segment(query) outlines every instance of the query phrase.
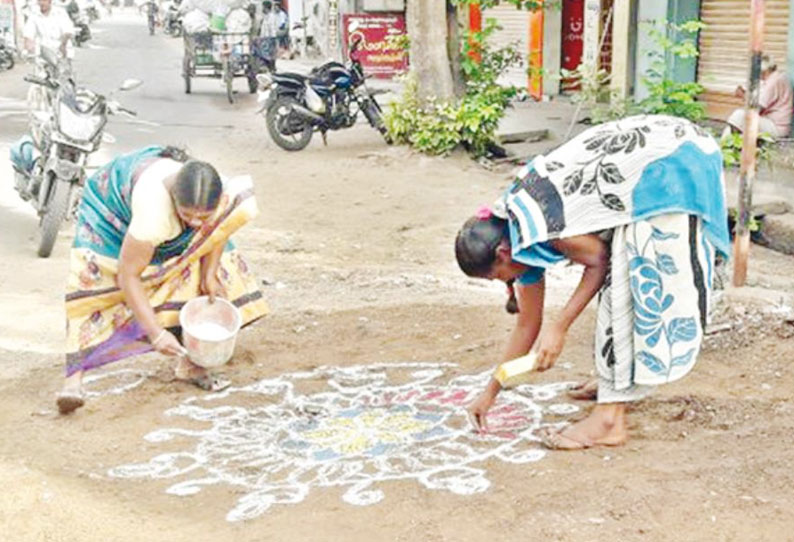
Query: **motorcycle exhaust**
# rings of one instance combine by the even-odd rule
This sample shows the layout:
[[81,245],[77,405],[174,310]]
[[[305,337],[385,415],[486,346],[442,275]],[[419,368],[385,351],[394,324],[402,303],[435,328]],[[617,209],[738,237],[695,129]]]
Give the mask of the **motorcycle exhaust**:
[[296,113],[306,118],[313,120],[317,122],[324,122],[324,118],[321,116],[298,104],[292,104],[292,110]]

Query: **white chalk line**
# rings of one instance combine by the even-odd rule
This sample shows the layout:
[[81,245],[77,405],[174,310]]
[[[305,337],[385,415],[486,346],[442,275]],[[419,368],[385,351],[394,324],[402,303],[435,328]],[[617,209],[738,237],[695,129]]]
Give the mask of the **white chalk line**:
[[[425,363],[396,363],[348,367],[325,367],[283,375],[219,393],[192,397],[165,412],[167,416],[212,424],[206,429],[171,427],[155,430],[144,437],[150,442],[184,441],[190,443],[184,450],[157,455],[146,462],[119,466],[108,470],[109,476],[122,478],[178,479],[166,493],[183,496],[196,494],[207,485],[237,486],[247,492],[225,516],[230,522],[255,518],[277,504],[295,504],[304,500],[313,487],[346,487],[342,500],[355,505],[371,505],[385,499],[383,483],[393,480],[415,480],[425,488],[467,495],[483,492],[491,485],[483,464],[490,459],[517,464],[539,461],[546,453],[537,445],[536,429],[561,424],[544,422],[544,414],[559,415],[578,411],[578,406],[561,402],[545,406],[570,384],[525,385],[501,394],[489,417],[490,434],[474,434],[468,426],[463,407],[481,392],[491,373],[448,377],[455,364]],[[321,391],[305,394],[295,388],[308,379],[325,383]],[[258,403],[245,408],[228,401],[239,398]],[[390,384],[393,376],[402,377],[403,384]]]

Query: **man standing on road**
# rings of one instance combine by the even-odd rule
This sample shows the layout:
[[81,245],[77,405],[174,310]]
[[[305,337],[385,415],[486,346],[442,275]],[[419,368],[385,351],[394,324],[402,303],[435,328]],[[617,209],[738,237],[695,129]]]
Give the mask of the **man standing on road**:
[[289,50],[289,16],[281,4],[276,4],[275,9],[277,21],[277,39],[279,48],[285,51]]
[[39,10],[33,13],[27,21],[23,30],[24,44],[26,50],[30,53],[38,56],[42,46],[55,50],[68,59],[73,58],[73,50],[71,46],[71,40],[75,32],[73,24],[63,9],[52,7],[52,0],[39,0]]
[[275,72],[275,62],[277,50],[278,17],[274,11],[272,2],[265,0],[262,5],[263,7],[263,14],[256,46],[259,50],[259,56],[268,66],[271,71]]

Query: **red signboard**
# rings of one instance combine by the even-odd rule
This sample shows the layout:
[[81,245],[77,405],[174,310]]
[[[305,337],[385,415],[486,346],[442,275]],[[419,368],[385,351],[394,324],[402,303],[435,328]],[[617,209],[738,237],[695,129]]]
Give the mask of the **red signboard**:
[[361,38],[358,52],[359,58],[366,73],[378,77],[391,77],[406,70],[408,65],[408,61],[406,52],[396,47],[390,38],[401,35],[405,33],[405,17],[401,14],[344,14],[343,19],[344,54],[348,55],[348,47],[351,40]]

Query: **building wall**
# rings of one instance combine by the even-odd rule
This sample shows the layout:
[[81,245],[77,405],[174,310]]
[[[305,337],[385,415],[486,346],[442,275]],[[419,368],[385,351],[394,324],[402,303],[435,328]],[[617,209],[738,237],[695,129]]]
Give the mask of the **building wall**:
[[648,96],[648,91],[642,83],[642,77],[651,67],[651,59],[648,54],[659,49],[649,35],[651,30],[664,31],[664,21],[667,17],[668,7],[666,2],[657,0],[639,0],[637,12],[637,39],[635,51],[635,60],[634,95],[636,99],[642,99]]
[[544,96],[556,95],[560,93],[560,79],[558,75],[561,68],[562,46],[562,10],[558,8],[553,9],[547,9],[544,14],[543,41],[543,75],[542,84]]

